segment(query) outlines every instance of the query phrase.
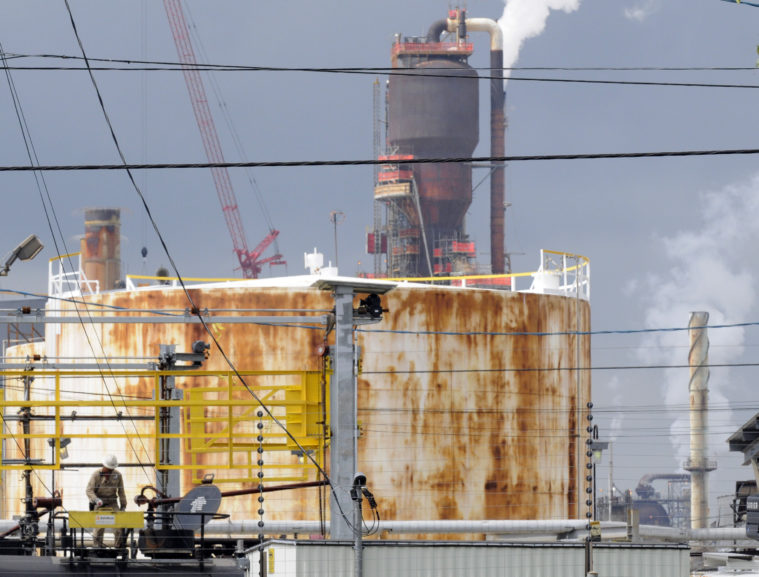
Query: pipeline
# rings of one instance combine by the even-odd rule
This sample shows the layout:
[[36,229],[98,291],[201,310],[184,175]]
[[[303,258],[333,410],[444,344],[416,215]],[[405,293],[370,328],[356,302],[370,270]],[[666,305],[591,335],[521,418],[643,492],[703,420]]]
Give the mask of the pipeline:
[[[461,521],[455,520],[379,521],[377,533],[408,534],[485,534],[547,536],[573,535],[581,537],[586,533],[587,521],[580,519],[562,520],[473,520]],[[204,528],[205,537],[219,537],[236,538],[263,533],[267,535],[305,535],[321,533],[323,526],[320,521],[286,520],[266,522],[263,528],[258,526],[258,520],[211,520]],[[757,543],[747,538],[745,528],[735,527],[696,529],[685,529],[648,525],[639,525],[638,534],[643,542],[736,542]],[[628,528],[625,523],[601,521],[602,538],[623,538]],[[16,521],[0,520],[0,531],[12,529],[18,525]],[[63,527],[63,519],[55,518],[55,529],[58,533]],[[40,525],[40,536],[46,536],[46,525]],[[326,528],[328,533],[330,523],[326,521]]]
[[443,32],[447,31],[448,27],[448,21],[444,19],[440,19],[442,20],[435,21],[430,27],[427,33],[426,38],[427,42],[435,43],[440,41],[440,37]]
[[[270,492],[326,486],[330,483],[326,480],[319,480],[317,481],[301,482],[297,483],[265,486],[260,488],[253,488],[221,492],[221,498],[255,494],[263,492]],[[169,497],[162,494],[156,487],[151,486],[147,486],[142,489],[140,493],[134,497],[134,502],[139,506],[149,504],[152,506],[175,504],[182,500],[182,497]],[[152,491],[161,496],[150,499],[143,494],[147,490]]]

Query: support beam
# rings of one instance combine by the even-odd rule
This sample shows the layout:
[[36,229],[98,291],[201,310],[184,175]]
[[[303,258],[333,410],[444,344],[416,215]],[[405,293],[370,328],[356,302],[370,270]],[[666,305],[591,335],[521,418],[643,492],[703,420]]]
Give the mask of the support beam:
[[350,493],[356,468],[356,444],[357,414],[355,382],[353,368],[353,308],[354,288],[347,286],[335,286],[334,290],[335,308],[335,335],[334,374],[330,394],[330,415],[331,425],[330,448],[330,478],[332,482],[332,490],[330,503],[331,521],[331,540],[349,540],[353,538],[353,531],[348,519],[353,507]]

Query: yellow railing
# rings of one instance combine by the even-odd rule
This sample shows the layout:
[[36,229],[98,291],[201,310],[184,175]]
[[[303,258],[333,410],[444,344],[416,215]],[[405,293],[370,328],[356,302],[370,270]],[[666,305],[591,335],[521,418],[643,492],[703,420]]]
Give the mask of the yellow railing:
[[[125,447],[135,450],[128,440],[139,436],[146,441],[138,444],[140,461],[150,460],[161,470],[178,469],[196,471],[198,481],[207,471],[215,471],[217,482],[255,482],[260,471],[258,448],[262,448],[267,481],[304,480],[315,467],[311,460],[302,458],[305,450],[321,465],[327,442],[328,422],[329,374],[318,371],[239,371],[246,385],[232,371],[159,371],[115,370],[109,371],[36,370],[0,372],[7,386],[0,390],[3,426],[0,435],[2,442],[0,469],[11,470],[42,469],[60,469],[61,457],[60,438],[72,438],[68,453],[75,453],[80,438],[80,450],[92,449],[92,441],[107,439],[125,439]],[[139,391],[158,397],[163,377],[175,377],[175,387],[185,392],[182,400],[139,399],[132,396],[109,395],[104,391]],[[159,463],[160,447],[168,439],[179,439],[183,462],[169,465]],[[179,407],[182,425],[179,433],[161,432],[161,408]],[[30,399],[24,401],[22,389],[26,381]],[[295,440],[287,435],[278,423],[284,425]],[[113,427],[114,418],[125,425]],[[51,450],[48,439],[57,439]]]
[[[519,278],[529,278],[534,279],[543,274],[555,274],[564,277],[564,286],[568,288],[567,277],[574,277],[578,286],[585,285],[584,293],[589,293],[589,274],[590,260],[583,255],[551,250],[541,249],[541,264],[538,270],[529,272],[513,273],[448,276],[414,277],[402,277],[382,279],[397,282],[446,283],[458,284],[458,286],[476,285],[479,280],[507,279],[511,282],[507,285],[513,292],[517,290],[515,280]],[[559,257],[560,264],[555,267],[549,268],[551,259],[550,254]]]
[[49,260],[49,262],[53,262],[55,261],[62,260],[74,257],[79,257],[81,254],[81,252],[76,252],[72,253],[69,253],[52,257]]

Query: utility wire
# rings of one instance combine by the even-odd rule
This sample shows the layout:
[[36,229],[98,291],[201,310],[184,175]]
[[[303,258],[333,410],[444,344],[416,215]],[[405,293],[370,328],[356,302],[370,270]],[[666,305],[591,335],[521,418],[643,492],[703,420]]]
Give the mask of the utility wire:
[[[702,88],[759,89],[759,85],[752,84],[648,81],[556,78],[495,75],[464,76],[441,73],[437,74],[429,73],[430,68],[425,68],[424,78],[448,78],[454,80],[500,80],[549,83],[616,85]],[[369,75],[376,75],[377,71],[365,70],[313,69],[299,69],[295,68],[283,69],[272,67],[245,67],[211,68],[199,65],[187,69],[197,71],[248,71],[271,72],[326,72],[338,74]],[[6,69],[24,71],[87,71],[86,67],[18,66],[8,66]],[[91,67],[92,71],[180,71],[176,68],[156,66],[123,68],[119,67],[101,67]],[[405,72],[396,70],[383,73],[388,76],[420,76],[419,72]]]
[[[98,86],[91,70],[89,76],[97,97],[101,109],[122,162],[125,162],[125,158],[121,149],[110,119],[108,115]],[[84,62],[89,66],[85,50],[68,0],[64,0],[69,17],[73,32],[76,38]],[[135,448],[133,444],[132,437],[127,436],[127,440],[135,457],[140,465],[142,471],[146,478],[151,479],[147,471],[139,456],[139,452]],[[112,396],[108,385],[104,373],[102,377],[106,392],[112,404],[114,410],[117,410],[116,399]],[[135,430],[135,435],[144,452],[148,453],[144,440],[137,427],[136,423],[132,422]],[[92,347],[89,334],[82,320],[82,326],[86,338],[92,349]],[[126,171],[135,188],[139,188],[130,171]],[[96,333],[95,336],[99,344],[104,357],[105,351],[99,337]],[[122,421],[121,426],[126,434],[126,427]],[[110,363],[106,360],[106,365],[110,371]],[[74,306],[75,309],[79,315],[79,306]],[[116,384],[117,391],[120,388]]]
[[570,372],[593,371],[605,371],[667,369],[686,369],[702,367],[719,368],[758,367],[759,363],[711,363],[703,365],[675,364],[667,365],[663,364],[653,365],[625,365],[585,367],[546,367],[496,368],[438,369],[397,369],[382,371],[375,371],[363,370],[361,375],[402,375],[425,374],[446,374],[519,373]]
[[[11,66],[4,64],[8,69],[34,71],[55,70],[140,71],[180,71],[184,70],[209,71],[233,71],[321,73],[359,75],[375,75],[379,73],[389,76],[419,76],[418,68],[370,67],[347,67],[337,68],[315,67],[286,67],[198,64],[191,66],[184,66],[175,62],[150,62],[142,60],[102,59],[91,59],[102,62],[126,64],[129,68],[109,66],[92,67],[54,66]],[[448,74],[447,69],[430,67],[424,69],[424,77],[446,78],[464,80],[501,80],[535,82],[644,86],[758,89],[759,85],[753,84],[645,81],[530,77],[518,76],[507,76],[503,74],[470,76]],[[732,68],[722,67],[552,67],[510,67],[501,71],[666,71],[747,71],[756,69],[737,67]],[[76,57],[60,55],[30,55],[25,58],[43,58],[76,59]],[[470,69],[493,71],[492,68],[478,67]],[[147,64],[148,66],[133,66],[136,64]],[[439,73],[432,72],[439,69]]]
[[[70,8],[69,0],[64,0],[78,44],[86,64],[91,82],[96,92],[99,104],[109,129],[111,137],[117,150],[122,163],[121,169],[126,170],[130,183],[138,195],[143,207],[187,299],[191,306],[192,313],[197,316],[206,333],[216,346],[226,363],[248,392],[259,404],[262,409],[267,415],[297,446],[305,457],[309,459],[330,486],[334,495],[335,489],[327,473],[314,457],[305,449],[297,439],[263,402],[261,398],[256,394],[234,365],[210,328],[196,304],[182,278],[149,206],[128,165],[122,149],[116,136],[114,128],[106,109],[102,96],[89,63]],[[349,527],[353,527],[336,498],[340,513]]]
[[[66,246],[65,238],[63,234],[44,174],[34,171],[33,173],[45,216],[58,259],[61,259],[61,251],[57,240],[59,235],[64,247],[64,254],[70,254]],[[39,166],[39,159],[32,139],[31,134],[16,87],[10,72],[6,69],[6,76],[29,161],[31,167]],[[95,349],[92,343],[90,335],[85,329],[84,333],[90,348],[94,354]],[[84,330],[84,323],[81,312],[78,307],[74,307],[80,323]],[[34,472],[45,490],[49,492],[47,487],[35,470]],[[1,44],[0,47],[0,56],[5,64],[5,54]],[[107,390],[106,376],[101,373],[101,378]],[[101,350],[105,354],[99,337],[95,335]],[[51,218],[51,213],[58,233],[57,236]],[[70,255],[68,259],[69,265],[73,268]]]
[[[386,160],[373,159],[363,160],[338,160],[284,161],[177,163],[119,164],[51,165],[33,167],[16,165],[0,165],[0,172],[20,172],[36,170],[43,171],[71,171],[132,170],[219,168],[270,167],[362,166],[368,166],[388,164]],[[644,158],[685,157],[752,155],[759,154],[759,149],[725,149],[615,153],[556,154],[552,155],[526,155],[436,158],[415,158],[401,161],[401,164],[452,164],[529,161],[582,160]]]
[[[681,326],[679,327],[659,327],[639,329],[608,329],[584,331],[510,331],[505,332],[491,331],[429,331],[386,329],[356,329],[357,332],[370,333],[387,333],[420,336],[537,336],[542,337],[565,336],[625,335],[692,331],[692,327]],[[138,309],[92,302],[71,298],[46,295],[11,289],[0,289],[0,293],[6,293],[18,295],[51,299],[94,307],[97,309],[106,309],[123,312],[141,312],[174,317],[186,317],[189,310],[171,309]],[[759,327],[759,321],[743,321],[741,322],[704,325],[711,330],[754,327]],[[207,309],[208,312],[286,312],[301,311],[305,309]],[[310,312],[329,312],[325,309],[307,309]],[[89,311],[92,312],[102,312],[102,310]],[[632,346],[624,348],[640,348]]]
[[[716,71],[720,72],[747,71],[757,72],[757,67],[711,66],[579,66],[574,67],[564,66],[516,66],[497,68],[484,66],[480,67],[469,67],[474,70],[541,71],[662,71],[668,72],[677,71]],[[413,70],[413,68],[380,66],[381,67],[316,67],[312,68],[296,67],[266,67],[267,70],[278,71],[313,72],[350,71],[391,72],[397,70]],[[100,58],[89,56],[87,61],[92,62],[119,63],[132,65],[136,64],[172,66],[178,68],[185,66],[181,63],[173,61],[134,59]],[[35,54],[7,53],[7,60],[24,59],[44,59],[83,60],[83,56],[73,55],[40,53]],[[253,70],[261,68],[247,65],[231,64],[216,64],[207,62],[200,65],[206,68]],[[431,67],[425,70],[450,70],[449,68]]]
[[[356,329],[357,332],[370,333],[384,333],[429,336],[539,336],[578,336],[624,334],[636,334],[670,332],[683,332],[692,330],[692,327],[682,326],[684,327],[666,327],[639,329],[635,329],[576,331],[534,332],[524,331],[502,332],[480,331],[429,331],[386,329]],[[706,325],[702,328],[715,329],[743,328],[759,326],[759,321],[745,321],[747,322]]]

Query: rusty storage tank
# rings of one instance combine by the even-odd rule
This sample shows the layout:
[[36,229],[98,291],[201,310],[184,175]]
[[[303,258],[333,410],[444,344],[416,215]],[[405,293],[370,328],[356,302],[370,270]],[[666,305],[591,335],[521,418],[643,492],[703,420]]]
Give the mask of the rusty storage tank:
[[86,277],[90,280],[97,280],[101,290],[110,290],[114,288],[121,277],[120,243],[120,234],[121,226],[119,209],[109,208],[91,208],[85,210],[85,234],[81,241],[82,266]]
[[[589,302],[566,296],[403,284],[382,297],[388,312],[381,324],[363,327],[357,334],[362,357],[358,382],[358,466],[367,476],[384,520],[487,519],[554,519],[582,517],[586,509],[577,502],[585,459],[578,438],[584,438],[585,407],[590,398],[590,372],[572,369],[590,366]],[[209,340],[198,324],[98,324],[84,332],[80,324],[62,324],[47,330],[46,353],[49,357],[157,357],[159,344],[177,344],[177,351],[187,351],[195,340]],[[251,324],[210,325],[226,353],[239,370],[323,370],[323,352],[331,337],[322,330]],[[192,287],[188,290],[199,309],[331,310],[335,303],[328,291],[316,289],[315,277],[297,277],[285,288],[264,280]],[[139,423],[89,423],[76,425],[104,438],[77,439],[68,446],[70,462],[98,463],[106,450],[117,454],[123,463],[150,462],[149,441],[139,439]],[[184,311],[189,304],[181,288],[158,286],[86,296],[89,303],[140,311]],[[314,488],[266,495],[265,520],[318,520],[328,506],[328,495]],[[108,387],[117,404],[120,398],[151,398],[151,384],[136,380],[116,383],[105,377],[69,383],[67,395],[99,395]],[[83,489],[91,469],[57,472],[55,485],[63,490],[65,507],[76,510],[86,506]],[[236,519],[258,519],[256,496],[226,498],[220,510]],[[130,500],[142,487],[156,482],[150,467],[123,468]],[[19,512],[24,485],[7,472],[3,507],[6,514]],[[129,441],[107,439],[108,427],[125,427],[136,432]],[[228,369],[219,351],[213,347],[204,369]],[[193,473],[182,472],[182,493],[193,488]],[[35,482],[37,491],[44,495],[48,476],[43,472]],[[72,308],[75,304],[55,301],[52,308]],[[281,459],[297,460],[299,456],[285,451]],[[64,423],[64,434],[74,429],[74,423]],[[221,490],[241,488],[227,483]],[[183,448],[182,459],[191,458]]]
[[[413,38],[393,44],[393,66],[411,70],[402,74],[392,75],[389,82],[388,105],[388,145],[393,154],[412,155],[417,158],[470,158],[479,140],[478,74],[467,64],[467,58],[471,53],[471,43],[443,43],[423,38]],[[413,173],[419,196],[422,215],[429,242],[442,238],[456,238],[472,198],[472,173],[470,163],[425,163],[413,165]],[[418,224],[418,218],[413,214],[407,216],[412,223]]]

